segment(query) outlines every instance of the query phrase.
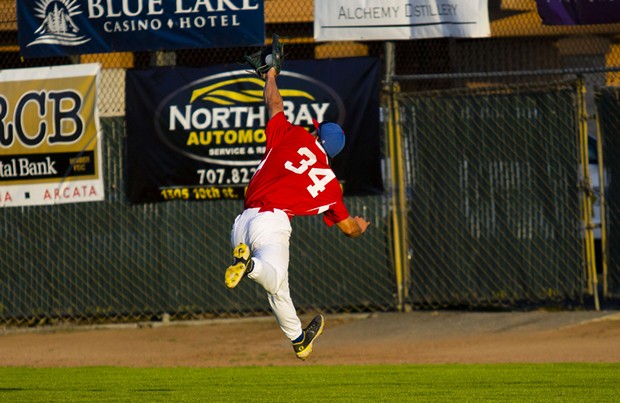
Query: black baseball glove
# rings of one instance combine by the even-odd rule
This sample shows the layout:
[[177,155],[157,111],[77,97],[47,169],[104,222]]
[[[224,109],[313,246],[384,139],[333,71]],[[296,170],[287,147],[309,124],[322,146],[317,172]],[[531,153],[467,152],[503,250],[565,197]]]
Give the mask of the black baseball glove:
[[279,36],[275,33],[273,36],[272,44],[255,53],[249,55],[245,55],[244,58],[245,62],[252,66],[250,72],[254,73],[260,78],[264,80],[267,72],[273,67],[279,75],[281,70],[283,61],[283,45],[279,40]]

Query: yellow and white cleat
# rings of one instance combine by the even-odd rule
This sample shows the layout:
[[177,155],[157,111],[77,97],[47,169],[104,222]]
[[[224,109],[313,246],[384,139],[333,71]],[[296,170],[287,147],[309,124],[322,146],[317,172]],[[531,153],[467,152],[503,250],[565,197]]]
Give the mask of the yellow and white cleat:
[[250,250],[248,246],[242,243],[240,243],[233,251],[233,256],[234,260],[232,265],[227,268],[225,275],[225,285],[229,288],[235,288],[244,276],[252,271],[253,263]]

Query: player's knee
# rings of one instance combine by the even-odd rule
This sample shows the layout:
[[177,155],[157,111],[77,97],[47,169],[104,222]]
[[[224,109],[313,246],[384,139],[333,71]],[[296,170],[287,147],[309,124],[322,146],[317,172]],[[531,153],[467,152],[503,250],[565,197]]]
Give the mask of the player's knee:
[[281,288],[281,283],[276,281],[272,281],[265,284],[263,284],[263,287],[268,294],[273,296],[277,296]]

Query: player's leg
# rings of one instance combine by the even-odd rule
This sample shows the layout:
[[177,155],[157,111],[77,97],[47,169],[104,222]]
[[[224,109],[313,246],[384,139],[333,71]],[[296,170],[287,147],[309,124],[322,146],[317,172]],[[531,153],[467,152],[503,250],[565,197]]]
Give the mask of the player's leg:
[[232,288],[236,287],[243,277],[249,273],[253,267],[253,262],[251,259],[251,251],[249,245],[248,230],[249,224],[258,213],[257,209],[250,209],[237,216],[233,224],[231,232],[231,241],[233,248],[233,263],[227,269],[225,273],[225,284],[228,288]]
[[296,310],[290,295],[290,291],[287,277],[276,293],[268,293],[268,299],[273,312],[278,324],[285,335],[288,338],[292,341],[299,338],[302,333],[302,328],[301,323],[297,315]]
[[288,274],[289,250],[289,241],[291,232],[290,221],[285,213],[278,210],[274,212],[260,212],[256,209],[247,209],[235,219],[231,233],[231,241],[234,248],[233,253],[234,262],[227,270],[225,276],[225,283],[229,288],[233,288],[240,282],[241,278],[253,271],[256,266],[257,270],[251,278],[261,284],[268,293],[275,294]]
[[263,212],[253,219],[249,226],[249,235],[253,257],[254,267],[248,277],[258,283],[267,291],[270,304],[279,325],[286,336],[292,340],[298,338],[302,331],[301,324],[290,295],[288,279],[289,247],[291,231],[290,220],[284,212],[277,210],[273,212]]

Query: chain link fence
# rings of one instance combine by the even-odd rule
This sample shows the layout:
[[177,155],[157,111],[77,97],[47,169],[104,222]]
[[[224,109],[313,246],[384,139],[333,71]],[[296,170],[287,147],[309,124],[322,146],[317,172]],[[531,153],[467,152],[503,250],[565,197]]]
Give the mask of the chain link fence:
[[[124,193],[123,140],[125,136],[123,119],[103,119],[104,143],[104,177],[106,181],[106,201],[102,203],[85,203],[2,209],[2,224],[0,233],[4,246],[0,251],[2,266],[0,273],[0,320],[10,324],[37,324],[64,321],[117,321],[161,319],[166,313],[174,319],[192,319],[216,316],[264,314],[270,310],[264,290],[253,282],[243,282],[234,292],[224,287],[223,274],[231,259],[230,232],[233,220],[243,207],[240,201],[195,202],[172,202],[129,206]],[[320,217],[294,219],[291,243],[291,286],[300,310],[321,310],[325,312],[388,310],[394,306],[394,281],[391,274],[388,223],[384,197],[352,197],[345,200],[351,210],[365,214],[373,223],[373,230],[364,237],[353,241],[344,237],[334,228],[328,230]]]
[[[489,0],[492,37],[475,39],[444,38],[393,42],[313,42],[313,1],[265,0],[266,38],[276,33],[284,37],[287,60],[372,56],[384,61],[383,123],[385,195],[344,198],[351,212],[371,219],[373,228],[363,237],[352,241],[325,227],[319,216],[294,219],[290,264],[292,297],[300,311],[353,312],[403,309],[403,302],[419,308],[453,306],[479,307],[553,303],[568,299],[581,304],[587,275],[580,216],[579,159],[574,85],[535,86],[579,74],[585,79],[588,114],[594,115],[594,87],[620,85],[620,24],[582,27],[542,27],[533,0],[511,1]],[[262,288],[250,281],[231,292],[223,286],[223,270],[230,262],[230,226],[243,205],[234,201],[129,205],[125,193],[125,74],[127,69],[171,65],[199,67],[235,63],[257,48],[226,48],[98,54],[26,60],[19,53],[15,0],[0,0],[0,65],[2,69],[98,62],[102,67],[99,94],[106,198],[104,202],[0,209],[0,320],[6,324],[31,325],[63,321],[84,322],[160,319],[169,314],[174,319],[258,315],[270,311]],[[608,213],[610,226],[609,290],[618,294],[619,272],[614,250],[614,191],[610,188]],[[398,185],[392,168],[399,158],[407,175],[405,209],[398,208]],[[612,135],[606,133],[605,162],[619,160]],[[393,120],[393,89],[400,88],[401,120]],[[405,146],[403,154],[392,153],[390,144],[399,136]],[[607,132],[617,132],[613,122],[617,114],[607,114],[612,123],[601,124]],[[406,248],[400,248],[400,228],[407,229]],[[589,136],[596,137],[596,124],[590,119],[587,127]],[[405,260],[406,270],[399,271],[400,260]]]

